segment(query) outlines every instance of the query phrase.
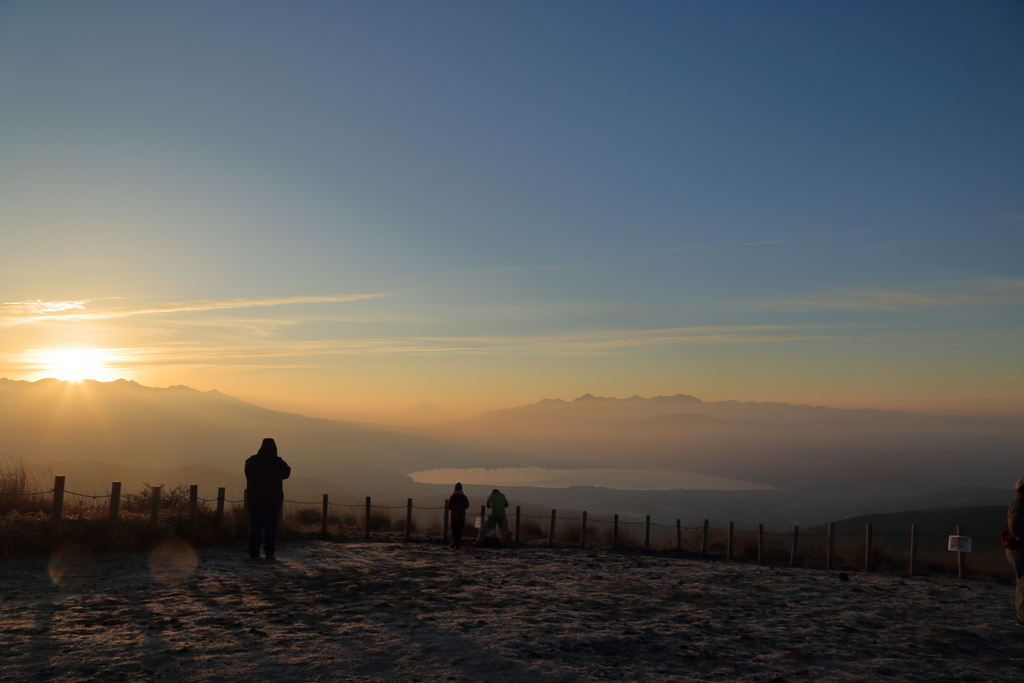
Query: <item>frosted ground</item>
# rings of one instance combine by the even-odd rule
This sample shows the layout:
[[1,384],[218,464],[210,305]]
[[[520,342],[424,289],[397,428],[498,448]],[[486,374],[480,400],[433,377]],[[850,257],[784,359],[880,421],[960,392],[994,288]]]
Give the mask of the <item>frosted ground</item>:
[[200,550],[197,570],[181,565],[183,581],[176,586],[173,573],[154,573],[149,553],[71,559],[62,569],[61,586],[51,583],[44,560],[0,561],[0,680],[327,681],[490,681],[506,683],[605,680],[654,681],[716,680],[721,681],[1020,681],[1024,673],[1024,630],[1014,626],[1011,586],[994,583],[851,573],[845,582],[835,573],[574,549],[464,550],[460,555],[434,544],[316,542],[284,545],[278,565],[247,565],[240,549]]

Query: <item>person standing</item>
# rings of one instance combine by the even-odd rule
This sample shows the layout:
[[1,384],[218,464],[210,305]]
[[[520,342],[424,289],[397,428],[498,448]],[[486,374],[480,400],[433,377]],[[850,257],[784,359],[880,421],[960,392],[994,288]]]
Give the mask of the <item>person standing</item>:
[[448,506],[450,513],[450,519],[452,538],[451,547],[457,550],[461,548],[461,544],[466,517],[466,512],[469,507],[469,500],[463,492],[461,483],[456,483],[453,493],[448,502]]
[[250,526],[249,535],[249,556],[253,561],[259,558],[261,539],[264,545],[266,561],[275,561],[276,541],[276,529],[283,501],[283,480],[289,478],[291,469],[283,459],[278,456],[276,442],[271,438],[264,438],[258,453],[246,459],[244,470],[247,482],[247,500]]
[[1007,530],[1003,532],[1001,539],[1006,549],[1006,556],[1014,568],[1016,577],[1015,599],[1016,617],[1017,626],[1024,627],[1024,539],[1024,513],[1021,509],[1021,504],[1024,499],[1024,477],[1016,482],[1015,491],[1015,498],[1008,508],[1007,519]]
[[506,510],[508,507],[508,502],[504,495],[500,493],[499,489],[494,489],[486,501],[486,507],[491,511],[481,527],[478,538],[478,543],[497,526],[500,528],[505,538],[507,546],[511,547],[513,543],[513,538],[507,521]]

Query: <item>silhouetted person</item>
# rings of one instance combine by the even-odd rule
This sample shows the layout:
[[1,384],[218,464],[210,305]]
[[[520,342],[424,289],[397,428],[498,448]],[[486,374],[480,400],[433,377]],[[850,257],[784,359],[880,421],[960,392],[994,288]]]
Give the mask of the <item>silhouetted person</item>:
[[497,526],[499,527],[502,532],[509,547],[512,546],[513,538],[507,521],[506,510],[508,507],[508,502],[504,495],[500,493],[499,489],[494,489],[487,499],[486,507],[491,510],[487,518],[481,526],[478,538],[478,543]]
[[271,561],[275,559],[277,524],[283,502],[283,480],[289,478],[292,469],[278,456],[276,442],[271,438],[264,438],[258,453],[246,459],[244,471],[247,481],[249,521],[250,525],[249,538],[249,555],[252,560],[259,559],[261,536],[264,543],[266,560]]
[[448,502],[448,506],[450,513],[450,518],[452,538],[451,547],[457,550],[461,548],[462,537],[466,518],[466,512],[469,507],[469,500],[463,492],[461,483],[456,483],[453,493]]
[[1015,603],[1017,625],[1024,628],[1024,511],[1020,510],[1024,494],[1024,478],[1017,481],[1015,488],[1015,498],[1008,508],[1007,525],[1010,537],[1009,539],[1002,539],[1007,548],[1006,553],[1008,559],[1014,568],[1016,576]]

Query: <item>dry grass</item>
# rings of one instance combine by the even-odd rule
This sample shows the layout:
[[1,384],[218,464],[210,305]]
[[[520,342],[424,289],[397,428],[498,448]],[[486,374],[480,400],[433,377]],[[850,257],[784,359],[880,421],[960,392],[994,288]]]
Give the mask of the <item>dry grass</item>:
[[0,452],[0,515],[6,515],[12,511],[23,515],[41,512],[49,515],[53,497],[48,493],[34,495],[33,492],[49,490],[31,479],[22,460],[14,454]]
[[521,541],[525,542],[546,540],[548,535],[546,528],[542,526],[538,520],[524,516],[520,518],[521,527],[519,532]]
[[109,518],[109,497],[101,496],[96,499],[78,497],[66,492],[59,531],[54,530],[50,514],[53,500],[51,491],[35,494],[41,487],[29,477],[24,463],[16,456],[0,453],[0,557],[22,557],[48,554],[61,545],[72,544],[100,552],[127,552],[150,549],[168,539],[177,538],[202,547],[234,542],[244,537],[245,527],[242,509],[238,507],[226,509],[224,519],[218,523],[213,510],[200,501],[197,518],[193,524],[189,517],[189,490],[181,487],[161,492],[160,518],[156,525],[150,520],[153,487],[147,484],[139,492],[122,494],[118,519],[113,523]]
[[579,545],[581,538],[582,522],[582,518],[568,518],[564,519],[556,519],[555,535],[554,540],[556,543],[568,545]]

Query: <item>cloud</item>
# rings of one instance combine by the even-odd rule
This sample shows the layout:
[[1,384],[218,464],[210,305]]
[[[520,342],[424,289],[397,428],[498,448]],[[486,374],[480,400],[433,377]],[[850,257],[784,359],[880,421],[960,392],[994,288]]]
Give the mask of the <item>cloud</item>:
[[764,240],[738,243],[724,243],[712,245],[698,246],[689,246],[667,247],[660,250],[669,252],[678,251],[709,250],[742,247],[769,246],[775,245],[792,244],[818,240],[828,236],[827,231],[815,234],[792,238]]
[[19,312],[23,312],[34,315],[66,311],[69,310],[84,310],[89,300],[77,301],[62,301],[46,302],[39,300],[30,300],[22,302],[11,302],[0,304],[0,310],[9,307],[11,311]]
[[979,282],[954,286],[939,286],[929,289],[928,293],[882,289],[864,290],[852,290],[825,295],[795,299],[781,299],[770,302],[769,307],[776,310],[796,311],[807,310],[851,310],[902,311],[910,309],[964,306],[1013,306],[1024,305],[1024,280],[990,278]]
[[[169,365],[266,366],[266,361],[358,354],[453,354],[604,355],[628,352],[636,348],[692,344],[727,343],[773,343],[835,338],[835,334],[824,334],[819,329],[806,326],[739,326],[735,327],[691,327],[636,330],[611,330],[540,336],[411,336],[289,341],[249,339],[220,344],[176,342],[146,347],[108,349],[112,357],[111,367],[123,369]],[[15,357],[13,365],[19,365],[19,358]]]
[[488,269],[493,272],[539,271],[571,270],[593,268],[597,264],[591,263],[589,264],[575,264],[553,265],[517,266],[495,267]]
[[87,310],[85,306],[88,301],[43,302],[39,300],[4,304],[10,311],[0,310],[0,325],[13,325],[57,321],[103,320],[130,316],[240,309],[298,304],[313,304],[345,302],[381,297],[388,294],[372,294],[335,295],[329,296],[301,296],[281,298],[234,299],[226,300],[207,300],[173,303],[142,307],[126,307],[95,310]]

